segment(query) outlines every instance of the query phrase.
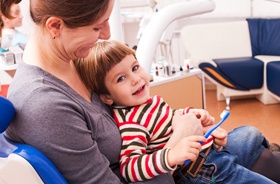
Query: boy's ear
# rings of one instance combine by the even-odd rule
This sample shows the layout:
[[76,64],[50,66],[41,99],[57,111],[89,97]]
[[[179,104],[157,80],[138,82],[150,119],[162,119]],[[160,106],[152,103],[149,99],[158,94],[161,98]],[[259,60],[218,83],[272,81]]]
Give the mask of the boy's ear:
[[59,35],[63,25],[63,23],[62,19],[55,17],[49,17],[46,22],[46,27],[47,29],[51,34],[53,38],[57,37]]
[[113,104],[113,100],[109,97],[109,95],[102,94],[101,96],[100,94],[100,98],[102,102],[108,105],[112,105]]

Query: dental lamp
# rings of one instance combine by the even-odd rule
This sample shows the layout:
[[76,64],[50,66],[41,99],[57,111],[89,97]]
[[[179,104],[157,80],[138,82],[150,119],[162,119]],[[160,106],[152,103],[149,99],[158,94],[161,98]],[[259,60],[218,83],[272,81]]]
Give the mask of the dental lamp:
[[150,21],[145,28],[142,34],[137,47],[136,55],[137,59],[145,70],[150,73],[151,66],[153,61],[153,58],[155,54],[156,48],[163,33],[168,26],[170,24],[174,21],[181,18],[188,17],[205,13],[210,12],[214,10],[215,6],[214,0],[192,0],[185,2],[177,3],[169,5],[163,8],[152,17]]
[[124,42],[123,33],[122,25],[121,21],[121,17],[120,4],[119,0],[116,0],[114,3],[114,5],[109,21],[110,26],[111,30],[111,39],[113,39],[117,40],[121,42]]

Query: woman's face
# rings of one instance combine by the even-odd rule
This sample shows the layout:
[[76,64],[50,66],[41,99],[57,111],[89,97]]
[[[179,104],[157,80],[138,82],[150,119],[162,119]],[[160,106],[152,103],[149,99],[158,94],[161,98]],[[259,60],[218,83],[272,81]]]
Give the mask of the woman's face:
[[114,3],[114,1],[110,1],[110,3],[109,7],[107,11],[100,20],[92,24],[92,25],[71,29],[64,26],[62,31],[60,33],[60,39],[62,39],[63,49],[65,50],[64,52],[68,55],[69,59],[83,58],[87,56],[88,55],[90,50],[96,42],[100,39],[106,40],[110,38],[110,26],[108,21],[112,11]]

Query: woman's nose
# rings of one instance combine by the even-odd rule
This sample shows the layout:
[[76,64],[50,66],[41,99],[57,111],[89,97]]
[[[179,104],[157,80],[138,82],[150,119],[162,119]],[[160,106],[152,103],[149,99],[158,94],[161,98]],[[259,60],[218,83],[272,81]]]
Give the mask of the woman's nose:
[[110,26],[108,22],[106,24],[102,29],[99,35],[99,39],[106,40],[108,40],[111,36],[110,30]]

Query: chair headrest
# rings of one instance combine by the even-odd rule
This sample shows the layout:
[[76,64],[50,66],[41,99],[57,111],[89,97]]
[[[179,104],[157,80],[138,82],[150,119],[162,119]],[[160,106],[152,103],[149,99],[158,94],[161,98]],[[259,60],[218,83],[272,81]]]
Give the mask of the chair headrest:
[[8,99],[1,96],[0,97],[0,133],[3,133],[7,128],[10,124],[15,114],[15,109],[13,105]]

